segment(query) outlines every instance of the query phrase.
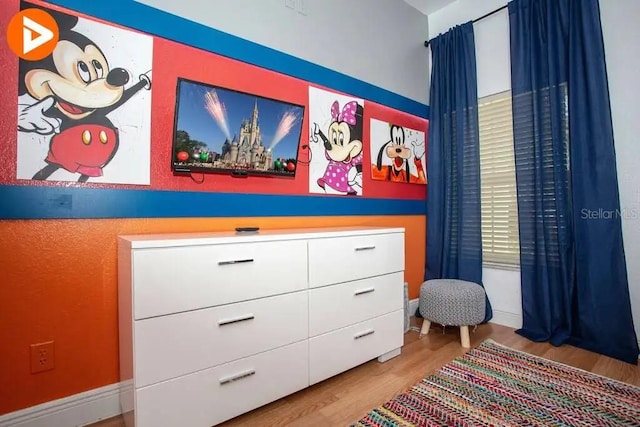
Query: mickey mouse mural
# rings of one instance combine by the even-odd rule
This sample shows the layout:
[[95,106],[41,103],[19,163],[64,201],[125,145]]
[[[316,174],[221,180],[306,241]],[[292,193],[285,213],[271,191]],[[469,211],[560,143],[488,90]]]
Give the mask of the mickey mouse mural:
[[153,39],[148,36],[23,2],[21,8],[41,8],[54,17],[59,29],[59,41],[50,55],[39,61],[20,60],[19,71],[17,179],[21,179],[140,184],[149,184],[150,138],[150,98]]

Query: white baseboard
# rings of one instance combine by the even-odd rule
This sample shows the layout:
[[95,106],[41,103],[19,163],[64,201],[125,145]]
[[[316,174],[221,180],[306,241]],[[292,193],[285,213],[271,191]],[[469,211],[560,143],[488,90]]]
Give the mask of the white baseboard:
[[0,427],[58,427],[83,426],[116,416],[121,414],[119,395],[121,390],[127,387],[125,383],[117,383],[67,397],[6,414],[0,416]]
[[[131,383],[123,382],[110,385],[71,396],[10,413],[0,416],[0,427],[58,427],[83,426],[116,416],[121,414],[120,399],[120,392],[130,391]],[[489,322],[518,329],[522,327],[522,316],[517,314],[494,310],[492,320]],[[414,299],[409,301],[410,316],[414,316],[419,304],[419,299]]]
[[419,298],[417,298],[409,301],[409,308],[410,316],[414,316],[419,305]]
[[522,327],[523,319],[521,314],[517,314],[498,310],[493,310],[493,316],[489,323],[499,324],[500,325],[510,327],[515,329],[519,329]]

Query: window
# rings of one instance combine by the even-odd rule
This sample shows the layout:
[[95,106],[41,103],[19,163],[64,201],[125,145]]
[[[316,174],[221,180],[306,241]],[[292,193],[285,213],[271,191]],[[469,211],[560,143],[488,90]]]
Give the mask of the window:
[[[570,159],[570,148],[567,85],[563,83],[519,94],[513,98],[513,115],[515,151],[518,162],[518,184],[519,204],[520,258],[521,266],[559,266],[563,261],[563,256],[572,246],[573,242],[571,220],[571,215],[567,215],[571,210]],[[545,240],[542,246],[539,241],[540,236]]]
[[480,163],[481,179],[481,205],[483,262],[484,266],[517,267],[519,262],[518,214],[513,133],[511,92],[507,91],[479,99],[478,117],[479,121]]

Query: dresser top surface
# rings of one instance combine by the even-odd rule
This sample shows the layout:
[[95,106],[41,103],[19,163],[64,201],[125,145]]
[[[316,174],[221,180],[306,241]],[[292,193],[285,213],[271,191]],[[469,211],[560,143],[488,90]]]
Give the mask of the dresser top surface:
[[261,229],[255,232],[218,231],[210,232],[169,233],[120,235],[119,240],[132,248],[152,248],[157,247],[236,243],[242,243],[302,239],[309,239],[333,237],[359,236],[394,233],[404,233],[405,229],[401,227],[357,227],[332,227],[285,229]]

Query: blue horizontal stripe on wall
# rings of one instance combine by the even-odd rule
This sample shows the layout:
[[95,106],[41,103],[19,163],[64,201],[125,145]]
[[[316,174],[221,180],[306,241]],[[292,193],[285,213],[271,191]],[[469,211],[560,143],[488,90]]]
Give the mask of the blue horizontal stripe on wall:
[[[167,39],[212,52],[251,64],[275,71],[388,106],[410,114],[425,118],[429,118],[429,106],[376,86],[293,56],[188,20],[137,2],[132,0],[49,0],[49,2],[82,13]],[[215,2],[211,2],[213,8]]]
[[367,215],[426,215],[426,202],[422,200],[385,199],[339,196],[304,196],[231,193],[187,192],[146,190],[35,186],[0,186],[0,219],[37,219],[130,218],[211,217],[314,216]]

